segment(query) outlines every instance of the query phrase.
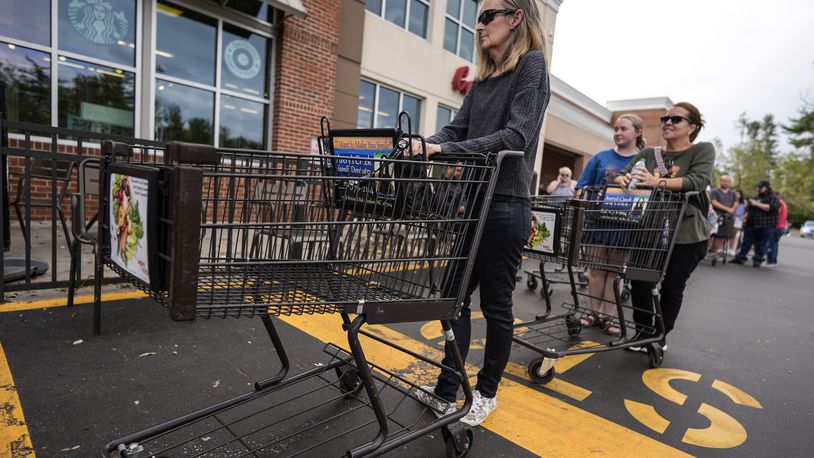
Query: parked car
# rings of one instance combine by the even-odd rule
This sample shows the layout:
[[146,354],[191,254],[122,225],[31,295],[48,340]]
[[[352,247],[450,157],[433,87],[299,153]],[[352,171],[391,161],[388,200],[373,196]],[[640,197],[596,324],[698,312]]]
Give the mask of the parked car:
[[814,220],[809,220],[804,223],[801,227],[800,232],[800,236],[803,237],[810,237],[814,238]]

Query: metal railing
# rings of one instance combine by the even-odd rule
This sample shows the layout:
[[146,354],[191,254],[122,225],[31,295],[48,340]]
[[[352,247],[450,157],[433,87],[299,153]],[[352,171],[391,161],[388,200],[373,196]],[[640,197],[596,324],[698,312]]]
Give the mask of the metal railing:
[[[4,90],[0,86],[0,137],[2,141],[0,148],[0,188],[3,192],[2,207],[3,224],[0,224],[0,238],[4,243],[4,250],[0,251],[0,261],[4,266],[4,274],[0,284],[0,303],[6,302],[6,294],[12,292],[67,287],[73,280],[65,267],[71,263],[71,256],[80,256],[75,260],[79,270],[76,278],[81,278],[82,252],[71,253],[72,235],[69,229],[71,208],[70,195],[78,189],[77,165],[84,159],[101,156],[101,141],[109,140],[152,147],[163,147],[164,143],[127,137],[5,120]],[[18,263],[16,279],[6,269],[6,260]],[[32,222],[38,222],[35,232],[41,242],[32,241]],[[44,249],[47,237],[41,237],[46,231],[50,236],[50,250]],[[37,255],[48,259],[38,260],[31,256],[36,245]],[[108,281],[119,281],[112,272]],[[45,267],[45,275],[37,276]],[[13,232],[20,230],[23,237]]]

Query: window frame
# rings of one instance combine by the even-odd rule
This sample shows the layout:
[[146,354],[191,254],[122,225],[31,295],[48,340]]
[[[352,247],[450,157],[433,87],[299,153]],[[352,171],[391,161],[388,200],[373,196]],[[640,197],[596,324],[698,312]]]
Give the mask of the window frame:
[[442,103],[438,103],[436,109],[436,133],[441,130],[437,127],[439,126],[438,119],[438,115],[441,109],[449,110],[450,114],[449,118],[444,124],[444,126],[449,125],[456,115],[459,109],[453,108],[449,106]]
[[59,0],[50,0],[50,45],[46,46],[10,37],[11,36],[0,35],[0,41],[27,48],[49,54],[51,60],[50,79],[50,105],[51,127],[58,127],[59,119],[58,105],[59,79],[59,57],[63,56],[70,59],[77,60],[91,64],[119,69],[135,74],[133,136],[137,137],[141,131],[142,89],[142,75],[139,69],[143,69],[142,55],[143,39],[143,1],[134,0],[135,6],[135,59],[134,66],[125,65],[73,52],[59,50]]
[[[216,146],[220,140],[220,114],[221,94],[257,102],[266,105],[264,133],[264,141],[268,150],[273,141],[274,93],[276,82],[278,24],[281,12],[273,8],[274,25],[240,12],[224,7],[185,0],[166,0],[172,3],[211,17],[218,22],[216,45],[216,78],[214,87],[165,75],[159,76],[156,71],[155,52],[157,41],[157,0],[135,0],[135,60],[133,66],[123,65],[83,54],[59,50],[59,0],[49,0],[50,10],[50,42],[47,46],[5,35],[0,32],[0,41],[47,54],[50,59],[50,111],[51,127],[59,127],[59,56],[91,64],[110,67],[135,74],[133,137],[155,140],[155,101],[158,79],[206,90],[215,93],[214,131],[213,140]],[[220,88],[221,76],[223,28],[224,23],[237,27],[269,39],[267,62],[268,99]]]
[[431,17],[431,4],[430,0],[415,0],[423,4],[427,7],[427,16],[425,26],[425,36],[419,35],[409,30],[411,8],[412,0],[405,0],[405,23],[403,27],[385,18],[386,7],[388,0],[381,0],[381,13],[377,14],[373,11],[367,9],[367,3],[365,6],[365,11],[381,19],[390,24],[421,38],[427,40],[428,38],[430,27],[432,22]]
[[[150,0],[151,8],[151,35],[150,66],[148,73],[150,78],[148,100],[143,101],[149,106],[149,113],[147,138],[155,140],[155,101],[158,80],[188,86],[215,94],[213,121],[213,145],[219,148],[220,138],[220,122],[221,94],[256,102],[266,105],[264,133],[266,149],[270,149],[273,139],[272,134],[276,59],[277,29],[269,25],[268,30],[235,21],[219,13],[218,8],[228,8],[215,5],[194,3],[183,0],[163,0],[210,17],[217,21],[216,44],[215,80],[213,86],[157,73],[156,68],[157,26],[158,0]],[[222,79],[223,27],[224,23],[240,28],[269,39],[267,62],[268,99],[257,97],[220,87]],[[269,24],[234,10],[229,11],[241,15],[258,25]],[[274,9],[274,18],[278,17],[279,11]]]
[[[470,0],[461,0],[459,6],[458,17],[452,17],[445,9],[444,14],[444,20],[450,20],[456,24],[456,50],[453,54],[462,59],[475,63],[478,59],[476,42],[477,34],[475,28],[471,28],[463,22],[463,17],[465,6],[465,2]],[[472,52],[472,59],[465,59],[460,55],[461,47],[461,41],[462,29],[465,29],[473,34]],[[476,3],[476,12],[480,9],[481,1],[477,0]],[[442,40],[442,49],[447,52],[453,53],[444,47],[443,46],[443,38]],[[477,17],[476,19],[475,27],[477,27]]]
[[[416,126],[415,120],[411,120],[412,127],[415,134],[421,132],[421,123],[425,117],[421,113],[425,105],[425,99],[419,96],[391,86],[377,82],[368,78],[362,77],[359,82],[365,82],[374,86],[373,117],[373,126],[363,128],[395,127],[398,125],[398,114],[403,111],[404,99],[405,95],[413,98],[418,101],[418,114],[419,118]],[[380,96],[380,89],[383,87],[399,94],[398,111],[396,114],[396,125],[392,126],[378,126],[378,116]],[[357,128],[358,126],[358,112],[357,114]]]

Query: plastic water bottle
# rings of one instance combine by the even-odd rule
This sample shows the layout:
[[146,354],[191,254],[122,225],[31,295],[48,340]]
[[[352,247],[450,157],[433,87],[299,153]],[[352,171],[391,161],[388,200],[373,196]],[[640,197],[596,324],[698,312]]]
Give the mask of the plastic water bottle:
[[[634,166],[631,171],[634,171],[638,169],[646,169],[646,164],[644,160],[640,159]],[[632,178],[627,188],[629,190],[634,190],[637,185],[637,180],[634,178]]]

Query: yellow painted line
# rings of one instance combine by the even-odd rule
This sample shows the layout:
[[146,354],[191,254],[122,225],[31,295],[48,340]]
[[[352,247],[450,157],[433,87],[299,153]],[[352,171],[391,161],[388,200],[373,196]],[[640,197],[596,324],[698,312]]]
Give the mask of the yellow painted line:
[[698,382],[702,378],[700,374],[684,370],[663,368],[651,369],[644,372],[642,376],[643,383],[654,392],[666,399],[682,406],[688,397],[686,395],[672,388],[668,383],[672,380],[686,380],[694,382]]
[[[634,456],[685,457],[690,455],[663,443],[574,406],[504,377],[498,397],[499,407],[482,426],[495,433],[536,454],[548,457],[599,456]],[[363,346],[367,358],[386,369],[409,375],[411,379],[420,383],[433,384],[437,376],[437,368],[424,364],[419,364],[410,356],[361,336]],[[347,336],[341,327],[341,321],[338,315],[302,315],[281,317],[281,320],[309,334],[318,340],[340,344],[347,342]],[[369,326],[365,329],[389,341],[440,362],[443,355],[441,351],[384,326]],[[468,373],[476,374],[478,369],[473,366],[467,366]]]
[[736,404],[751,407],[757,409],[762,409],[762,405],[753,397],[738,388],[727,383],[716,379],[712,384],[712,388],[717,390],[726,395]]
[[[59,298],[13,303],[0,304],[0,312],[9,312],[29,310],[56,307],[67,306],[67,296]],[[148,297],[146,294],[140,291],[129,291],[127,292],[104,294],[102,296],[102,302],[130,299]],[[93,303],[93,295],[85,295],[74,297],[74,304]]]
[[663,418],[656,410],[653,406],[625,399],[624,402],[629,413],[637,420],[654,431],[663,434],[666,430],[670,423],[667,419]]
[[28,457],[34,458],[35,455],[21,405],[2,345],[0,345],[0,456],[18,458]]
[[697,429],[691,428],[687,430],[682,440],[685,443],[702,447],[711,448],[732,448],[740,445],[746,441],[747,437],[747,433],[743,426],[731,416],[720,410],[703,402],[697,412],[707,418],[710,422],[710,426],[703,429]]
[[[593,393],[591,391],[555,377],[549,382],[541,386],[550,390],[579,401],[583,401]],[[527,368],[515,363],[509,362],[506,367],[505,372],[520,378],[528,379],[528,372]]]
[[[558,374],[562,374],[596,354],[594,353],[587,353],[589,354],[569,355],[558,360],[555,366],[555,370]],[[577,345],[570,348],[572,349],[587,348],[602,345],[592,341],[585,341]]]

